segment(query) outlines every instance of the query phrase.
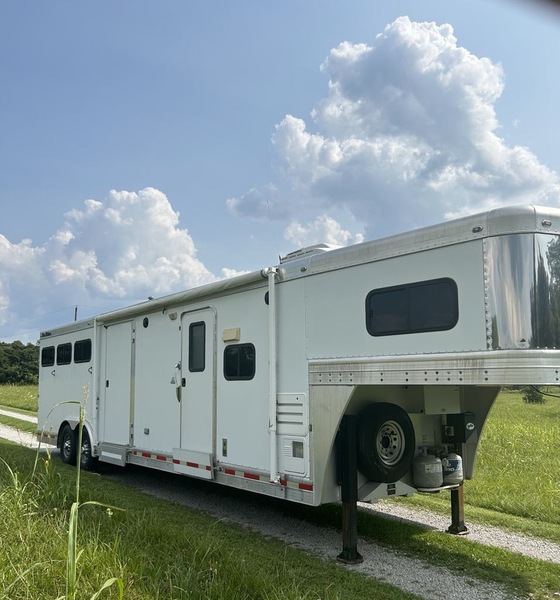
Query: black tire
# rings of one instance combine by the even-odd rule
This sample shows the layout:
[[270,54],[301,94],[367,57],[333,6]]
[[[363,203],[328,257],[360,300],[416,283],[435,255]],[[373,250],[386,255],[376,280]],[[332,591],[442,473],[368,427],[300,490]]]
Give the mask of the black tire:
[[397,481],[410,471],[415,452],[415,435],[412,423],[406,412],[398,406],[390,403],[369,404],[359,415],[358,426],[358,468],[369,480],[384,483],[392,483]]
[[82,432],[82,441],[80,457],[80,467],[85,470],[92,470],[96,463],[96,458],[93,454],[93,451],[90,438],[86,427],[83,427]]
[[75,433],[68,423],[62,430],[60,438],[60,452],[62,461],[67,464],[74,465],[76,464],[77,448],[77,441]]

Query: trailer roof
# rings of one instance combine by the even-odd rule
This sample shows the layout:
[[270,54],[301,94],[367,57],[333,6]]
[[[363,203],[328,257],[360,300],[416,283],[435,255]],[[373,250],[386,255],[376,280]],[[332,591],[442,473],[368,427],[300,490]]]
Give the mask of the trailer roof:
[[468,216],[370,241],[325,252],[315,254],[283,264],[282,271],[286,278],[309,275],[338,269],[361,263],[383,260],[388,258],[422,251],[434,248],[453,245],[475,239],[499,236],[514,233],[540,232],[554,234],[560,234],[560,209],[527,205],[522,205],[495,209],[484,213]]
[[[280,280],[297,278],[367,262],[377,261],[392,257],[460,243],[475,239],[517,233],[539,232],[555,234],[560,233],[560,209],[527,205],[494,209],[486,212],[350,246],[334,249],[313,247],[313,251],[296,251],[283,258],[278,268]],[[143,313],[170,309],[186,302],[237,291],[243,288],[264,286],[267,276],[266,269],[219,281],[98,315],[96,319],[98,323],[106,323],[124,319]],[[91,318],[41,332],[41,338],[48,336],[91,327],[95,320]]]

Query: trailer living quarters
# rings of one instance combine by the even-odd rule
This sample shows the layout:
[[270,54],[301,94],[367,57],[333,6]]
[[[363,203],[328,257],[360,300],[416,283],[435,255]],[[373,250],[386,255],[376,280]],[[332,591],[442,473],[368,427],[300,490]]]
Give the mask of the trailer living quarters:
[[[345,248],[310,247],[285,256],[277,266],[149,301],[40,333],[39,436],[54,437],[66,462],[76,461],[79,402],[86,408],[81,453],[82,466],[90,467],[95,459],[123,466],[131,463],[182,474],[311,505],[343,500],[350,511],[356,500],[372,500],[426,490],[413,479],[413,466],[421,447],[433,455],[450,448],[460,454],[465,478],[472,478],[479,434],[501,385],[557,384],[560,376],[560,237],[560,210],[527,206],[501,209]],[[345,527],[347,558],[357,558],[351,512],[350,525]],[[461,496],[455,497],[455,524],[461,526]]]

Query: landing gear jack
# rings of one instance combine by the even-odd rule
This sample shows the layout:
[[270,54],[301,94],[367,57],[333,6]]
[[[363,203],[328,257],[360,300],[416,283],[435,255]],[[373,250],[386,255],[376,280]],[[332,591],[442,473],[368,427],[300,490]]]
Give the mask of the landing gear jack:
[[357,485],[357,417],[352,415],[345,415],[342,420],[340,432],[340,450],[342,513],[342,525],[343,551],[337,556],[337,560],[345,564],[358,564],[363,562],[363,557],[357,552],[357,502],[358,498]]
[[459,487],[451,490],[451,515],[452,521],[450,526],[447,530],[448,533],[456,535],[465,535],[470,532],[465,523],[464,514],[463,485],[462,487],[462,483]]

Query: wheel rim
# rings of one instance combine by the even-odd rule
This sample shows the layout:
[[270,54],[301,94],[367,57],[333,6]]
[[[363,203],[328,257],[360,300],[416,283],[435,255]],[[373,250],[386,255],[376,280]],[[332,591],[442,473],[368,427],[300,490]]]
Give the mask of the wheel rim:
[[89,439],[85,439],[82,441],[81,454],[81,462],[85,464],[88,460],[91,454],[91,450],[90,446]]
[[65,457],[69,457],[71,455],[72,447],[72,441],[71,436],[67,435],[63,438],[63,442],[62,451]]
[[379,430],[376,443],[378,455],[381,461],[386,465],[391,466],[397,464],[402,457],[405,450],[405,436],[402,428],[397,422],[392,420],[384,423]]

